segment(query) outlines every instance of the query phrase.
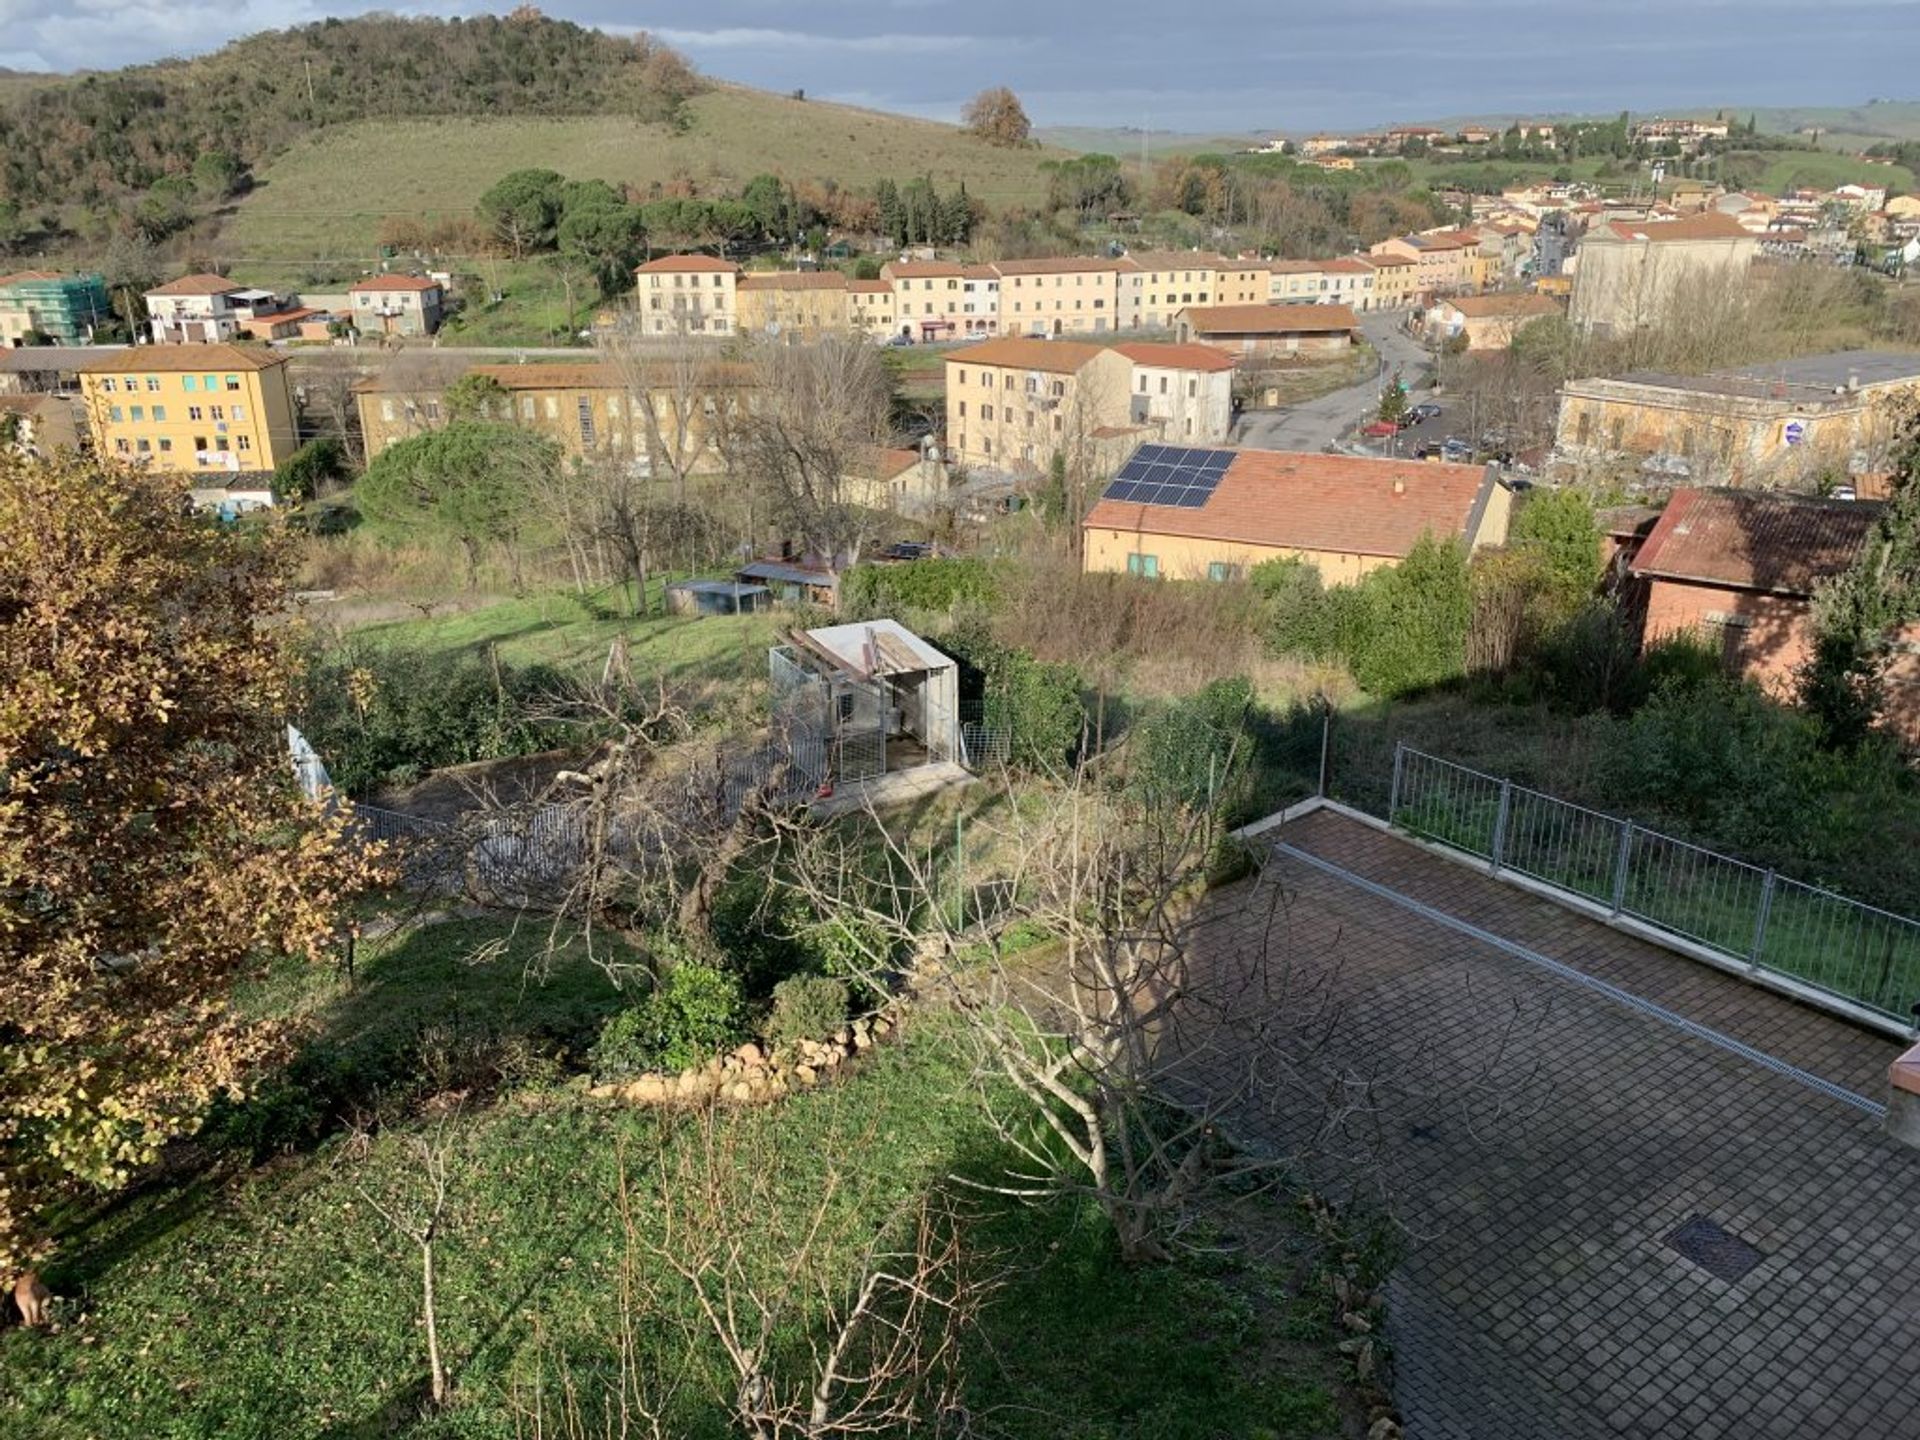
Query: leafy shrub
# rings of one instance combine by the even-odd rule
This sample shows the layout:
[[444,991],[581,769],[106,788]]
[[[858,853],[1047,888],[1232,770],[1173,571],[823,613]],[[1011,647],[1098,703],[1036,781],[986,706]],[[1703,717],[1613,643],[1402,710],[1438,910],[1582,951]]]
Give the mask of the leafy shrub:
[[861,564],[850,569],[842,579],[840,596],[843,612],[850,617],[870,617],[896,614],[908,610],[950,612],[964,604],[983,609],[991,607],[998,598],[998,587],[991,563],[977,557],[927,559],[896,564]]
[[730,1049],[742,1038],[744,1005],[738,980],[729,973],[699,962],[684,962],[672,968],[646,1000],[608,1019],[587,1057],[594,1075],[604,1080],[622,1079],[650,1070],[684,1070]]
[[527,720],[528,702],[563,690],[565,678],[551,667],[494,665],[478,655],[451,655],[359,645],[343,647],[318,657],[310,668],[308,698],[301,724],[336,784],[350,795],[363,795],[386,784],[405,783],[435,768],[530,753],[559,744],[569,737],[563,728]]
[[1010,730],[1011,762],[1024,768],[1051,771],[1076,762],[1086,729],[1086,712],[1080,698],[1081,676],[1073,666],[1038,661],[1031,653],[1000,644],[978,627],[965,627],[942,638],[941,645],[962,664],[962,692],[980,694],[984,723]]
[[1248,721],[1254,706],[1253,685],[1243,677],[1213,682],[1196,694],[1179,700],[1141,721],[1132,738],[1133,754],[1129,779],[1151,802],[1200,807],[1224,804],[1251,763]]
[[820,1039],[830,1035],[845,1022],[850,1004],[850,987],[843,981],[826,975],[797,975],[781,982],[773,991],[773,1005],[765,1027],[766,1040],[777,1050],[804,1039]]

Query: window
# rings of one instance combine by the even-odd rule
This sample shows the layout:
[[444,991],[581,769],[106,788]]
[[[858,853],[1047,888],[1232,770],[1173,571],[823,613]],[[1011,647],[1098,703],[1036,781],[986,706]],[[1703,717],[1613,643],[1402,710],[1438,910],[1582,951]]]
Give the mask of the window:
[[162,437],[156,442],[160,453],[170,453],[172,449],[172,442],[170,438]]
[[100,388],[103,393],[114,393],[117,389],[117,383],[115,379],[110,377],[103,377],[100,381]]
[[520,402],[521,419],[530,420],[535,419],[535,402],[533,396],[522,396]]
[[136,440],[135,444],[137,453],[143,454],[147,454],[151,453],[151,442],[145,438],[141,438]]
[[223,422],[227,419],[226,412],[226,407],[222,405],[215,405],[210,407],[210,411],[211,419],[216,422]]
[[[395,417],[394,403],[389,397],[381,400],[381,416],[383,420],[390,423],[394,421]],[[200,418],[195,407],[189,407],[189,419],[196,419]]]
[[193,437],[193,446],[196,454],[206,452],[209,448],[209,444],[208,439],[204,436],[197,435]]
[[1163,375],[1159,381],[1159,393],[1165,396],[1168,392],[1169,386],[1169,378]]
[[[190,421],[201,421],[205,419],[204,407],[196,405],[188,407],[188,417]],[[387,418],[391,418],[390,413]]]
[[582,447],[593,447],[596,443],[595,427],[590,398],[583,395],[577,399],[577,416]]
[[967,402],[964,400],[959,400],[957,412],[959,418],[965,418],[967,414]]
[[124,378],[123,382],[124,390],[128,393],[134,393],[139,389],[138,381],[138,377],[129,375]]
[[1191,378],[1188,380],[1188,398],[1195,398],[1197,395],[1197,381]]
[[145,407],[141,405],[135,405],[130,407],[130,418],[137,422],[144,421],[146,417],[145,412]]
[[994,412],[992,404],[982,404],[980,418],[986,421],[991,421],[994,417]]
[[165,407],[161,405],[155,405],[151,407],[152,419],[156,422],[164,423],[167,417]]
[[1213,582],[1224,582],[1240,580],[1244,574],[1241,565],[1226,562],[1210,562],[1208,566],[1207,579]]
[[123,417],[123,413],[121,407],[117,406],[109,406],[109,420],[116,423],[122,421]]
[[145,380],[145,387],[148,392],[158,392],[161,388],[161,382],[157,376],[148,376]]
[[130,453],[130,446],[128,441],[124,438],[116,438],[115,442],[115,448],[117,453],[124,454]]
[[[238,423],[246,420],[245,406],[239,404],[235,404],[230,407],[231,418]],[[438,418],[438,402],[430,399],[427,403],[427,408],[430,418]]]
[[966,384],[966,372],[964,368],[957,369],[957,384],[962,385]]
[[1140,554],[1136,552],[1127,556],[1127,574],[1147,578],[1158,578],[1159,572],[1157,555]]
[[203,388],[208,392],[216,392],[219,388],[218,381],[218,377],[211,375],[205,375],[203,378]]
[[249,436],[243,434],[235,437],[235,448],[240,451],[245,452],[251,450],[251,440]]

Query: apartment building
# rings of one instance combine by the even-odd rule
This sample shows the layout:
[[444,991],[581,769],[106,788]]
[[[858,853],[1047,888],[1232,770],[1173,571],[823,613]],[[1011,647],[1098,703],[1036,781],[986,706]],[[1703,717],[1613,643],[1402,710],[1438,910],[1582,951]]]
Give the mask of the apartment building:
[[1377,254],[1369,256],[1368,262],[1373,268],[1373,305],[1375,309],[1394,309],[1418,304],[1420,296],[1418,283],[1419,267],[1415,260],[1400,254]]
[[1412,235],[1392,237],[1369,248],[1369,257],[1396,256],[1415,262],[1414,288],[1417,293],[1429,297],[1478,288],[1479,264],[1478,259],[1479,241],[1477,236],[1463,236],[1455,231],[1436,235]]
[[1727,285],[1743,280],[1760,250],[1762,240],[1734,218],[1711,211],[1677,220],[1635,223],[1616,221],[1593,226],[1578,245],[1570,315],[1577,327],[1602,335],[1623,333],[1658,323],[1680,291]]
[[876,340],[883,341],[900,334],[894,283],[884,279],[869,280],[852,280],[848,281],[849,323],[855,332]]
[[1130,425],[1131,362],[1116,349],[1069,341],[1002,337],[951,355],[946,360],[947,452],[953,464],[1034,474],[1046,470],[1056,453],[1070,453],[1106,441]]
[[[969,316],[966,310],[968,270],[975,268],[948,261],[896,261],[883,266],[881,274],[893,289],[896,332],[918,342],[960,339],[967,335],[966,323],[970,317],[978,322],[974,335],[995,333],[984,325],[985,315]],[[998,315],[992,316],[997,327]]]
[[1375,308],[1373,288],[1375,271],[1367,260],[1355,256],[1326,261],[1322,271],[1324,283],[1322,302],[1345,305],[1356,312],[1369,311]]
[[1549,296],[1532,293],[1508,293],[1477,296],[1460,296],[1438,302],[1426,312],[1426,337],[1434,343],[1447,343],[1463,337],[1466,349],[1474,352],[1506,349],[1520,329],[1533,321],[1558,315],[1561,307]]
[[719,468],[717,438],[750,378],[744,366],[721,361],[705,366],[690,386],[674,366],[664,365],[642,394],[622,367],[600,362],[472,366],[454,356],[422,352],[397,356],[381,373],[353,387],[369,461],[393,445],[446,424],[445,391],[470,373],[494,382],[502,392],[485,419],[509,420],[546,435],[571,457],[628,456],[638,465],[648,464],[654,447],[665,447],[688,457],[695,471]]
[[990,268],[999,276],[1000,330],[1004,335],[1045,336],[1106,333],[1121,329],[1122,275],[1130,273],[1128,261],[1095,258],[1055,257],[1044,259],[999,262]]
[[643,334],[653,336],[686,335],[729,336],[738,331],[737,288],[741,267],[727,261],[703,255],[684,254],[661,257],[637,266],[635,303]]
[[241,309],[241,297],[252,293],[248,288],[217,274],[201,273],[181,277],[144,293],[151,337],[156,345],[229,342],[236,337]]
[[1265,298],[1270,304],[1318,304],[1324,293],[1324,260],[1275,260],[1268,263],[1268,292]]
[[97,452],[187,475],[213,475],[222,472],[273,472],[293,454],[299,443],[285,357],[263,349],[197,342],[133,347],[88,358],[76,366],[88,431]]
[[353,324],[361,335],[403,336],[418,337],[437,332],[445,309],[445,291],[441,284],[429,277],[403,274],[384,274],[364,278],[347,287]]
[[737,282],[738,325],[741,334],[807,338],[846,334],[854,329],[847,278],[838,270],[819,271],[789,271],[744,274]]
[[1127,255],[1133,269],[1121,272],[1120,279],[1126,328],[1170,329],[1180,310],[1190,305],[1215,304],[1223,258],[1201,252],[1140,252]]
[[29,335],[44,335],[60,345],[80,345],[90,343],[95,325],[113,315],[103,278],[97,274],[65,274],[47,271],[27,271],[0,277],[0,346],[21,346]]
[[1235,362],[1227,353],[1199,344],[1126,343],[1115,347],[1132,365],[1128,422],[1149,425],[1165,441],[1195,444],[1219,444],[1227,438],[1232,425],[1232,385]]

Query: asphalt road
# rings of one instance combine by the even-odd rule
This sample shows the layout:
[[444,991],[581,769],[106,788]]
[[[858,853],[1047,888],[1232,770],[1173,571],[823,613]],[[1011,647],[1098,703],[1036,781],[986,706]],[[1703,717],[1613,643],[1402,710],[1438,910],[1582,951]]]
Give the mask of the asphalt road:
[[1426,349],[1400,329],[1401,312],[1367,314],[1360,319],[1362,332],[1384,361],[1383,368],[1357,384],[1290,407],[1244,412],[1235,428],[1234,443],[1252,448],[1320,452],[1376,406],[1386,377],[1398,366],[1410,389],[1417,389],[1429,366],[1430,357]]

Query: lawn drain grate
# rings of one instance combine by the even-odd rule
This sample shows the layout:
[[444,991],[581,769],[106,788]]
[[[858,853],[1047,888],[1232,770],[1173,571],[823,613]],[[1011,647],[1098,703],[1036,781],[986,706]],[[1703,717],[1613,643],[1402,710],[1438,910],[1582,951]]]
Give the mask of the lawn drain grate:
[[1743,1279],[1764,1257],[1762,1252],[1703,1215],[1693,1215],[1667,1238],[1668,1246],[1718,1279],[1731,1283]]

